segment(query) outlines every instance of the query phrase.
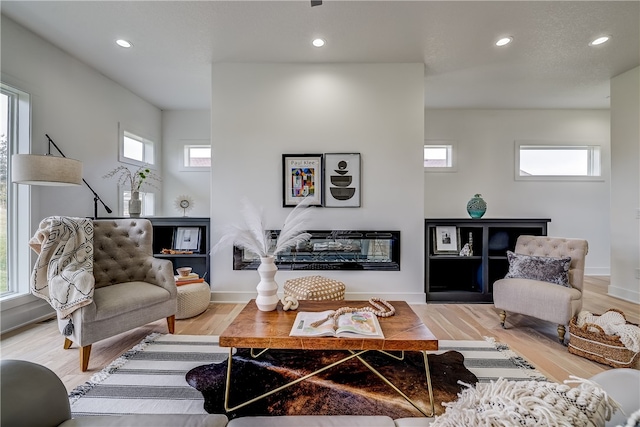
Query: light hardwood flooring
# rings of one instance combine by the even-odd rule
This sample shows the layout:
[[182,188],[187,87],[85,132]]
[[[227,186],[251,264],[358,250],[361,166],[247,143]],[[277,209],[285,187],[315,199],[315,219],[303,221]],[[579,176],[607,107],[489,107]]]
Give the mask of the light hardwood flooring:
[[[515,352],[536,366],[547,378],[560,382],[572,375],[588,378],[610,367],[571,354],[557,339],[556,325],[518,314],[508,314],[506,330],[500,326],[498,312],[492,304],[416,304],[411,306],[431,331],[440,339],[455,340],[481,340],[485,337],[493,337],[497,341],[508,345]],[[33,361],[48,367],[58,374],[69,391],[89,380],[91,376],[153,332],[167,333],[166,321],[159,321],[93,344],[88,372],[80,373],[78,349],[74,347],[68,350],[63,349],[63,338],[58,331],[56,322],[51,320],[23,327],[0,336],[0,354],[2,359],[19,359]],[[206,312],[194,318],[176,321],[176,334],[199,335],[211,334],[216,335],[222,332],[244,306],[245,304],[211,303]],[[617,308],[623,311],[630,322],[640,323],[640,305],[607,296],[608,277],[587,276],[585,280],[584,309],[598,315],[610,308]]]

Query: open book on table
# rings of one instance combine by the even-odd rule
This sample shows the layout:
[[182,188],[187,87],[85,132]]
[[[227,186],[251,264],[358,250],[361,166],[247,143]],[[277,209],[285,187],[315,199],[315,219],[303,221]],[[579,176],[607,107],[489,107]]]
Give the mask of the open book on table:
[[327,336],[346,337],[385,338],[376,315],[370,312],[356,312],[343,314],[339,316],[334,331],[334,323],[332,318],[315,327],[311,326],[314,322],[324,319],[336,312],[333,310],[318,312],[298,312],[289,336],[323,337]]

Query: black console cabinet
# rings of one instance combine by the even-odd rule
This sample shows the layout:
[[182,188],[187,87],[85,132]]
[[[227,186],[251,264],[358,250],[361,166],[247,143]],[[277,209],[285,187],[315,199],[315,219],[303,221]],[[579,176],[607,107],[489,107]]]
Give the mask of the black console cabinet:
[[[547,235],[547,224],[552,220],[544,219],[425,219],[425,290],[428,302],[492,302],[493,283],[504,276],[508,271],[507,250],[514,250],[517,238],[521,235]],[[437,250],[436,240],[444,231],[454,231],[453,240],[457,240],[458,244],[451,252]],[[459,255],[459,250],[472,239],[472,254],[468,256]]]
[[[153,247],[154,257],[159,258],[168,259],[172,261],[174,269],[174,275],[176,268],[187,266],[192,267],[193,271],[203,277],[208,281],[210,274],[210,218],[188,217],[148,217],[153,226]],[[195,249],[192,250],[193,254],[166,254],[162,253],[162,249],[175,249],[181,245],[176,245],[176,239],[185,234],[178,234],[181,228],[190,232],[190,239],[193,235]],[[195,241],[196,237],[198,239],[197,246]],[[197,233],[192,233],[197,230]]]

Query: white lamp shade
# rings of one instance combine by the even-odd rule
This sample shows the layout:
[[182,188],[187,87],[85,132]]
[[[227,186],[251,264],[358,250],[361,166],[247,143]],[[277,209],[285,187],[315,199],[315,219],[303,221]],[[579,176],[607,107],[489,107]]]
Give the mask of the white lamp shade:
[[31,185],[46,185],[50,186],[81,185],[83,169],[80,161],[64,157],[58,157],[50,155],[14,154],[12,157],[12,182]]

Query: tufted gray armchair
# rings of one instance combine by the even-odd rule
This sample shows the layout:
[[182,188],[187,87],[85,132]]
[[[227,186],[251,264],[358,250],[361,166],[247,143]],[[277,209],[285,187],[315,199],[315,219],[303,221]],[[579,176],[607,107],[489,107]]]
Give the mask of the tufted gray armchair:
[[505,327],[506,311],[509,311],[534,317],[558,324],[557,331],[560,342],[564,342],[564,338],[566,331],[565,325],[569,324],[572,317],[578,314],[582,307],[583,287],[585,260],[588,250],[588,244],[586,240],[539,236],[521,235],[517,240],[514,252],[523,255],[547,257],[571,257],[568,274],[569,287],[543,281],[520,278],[505,278],[496,281],[493,286],[494,307],[501,310],[499,314],[502,326]]
[[[74,343],[80,347],[80,371],[87,371],[92,344],[98,341],[163,318],[167,319],[169,333],[174,333],[177,308],[177,290],[171,261],[153,258],[152,245],[153,230],[150,220],[133,218],[132,219],[94,220],[94,267],[95,289],[92,304],[76,309],[72,314],[74,329],[73,333],[65,339],[64,348],[68,349]],[[58,320],[61,332],[69,320]]]

